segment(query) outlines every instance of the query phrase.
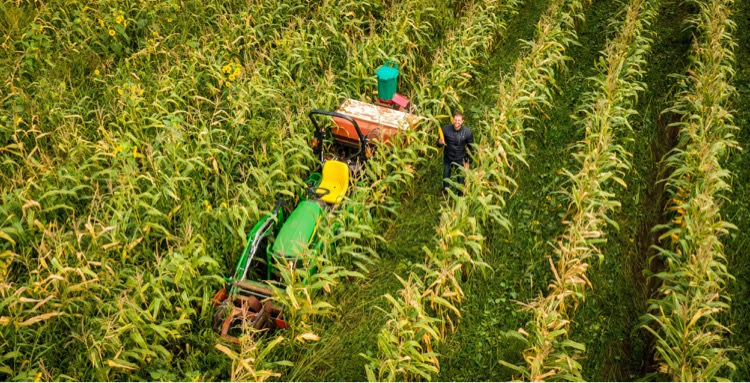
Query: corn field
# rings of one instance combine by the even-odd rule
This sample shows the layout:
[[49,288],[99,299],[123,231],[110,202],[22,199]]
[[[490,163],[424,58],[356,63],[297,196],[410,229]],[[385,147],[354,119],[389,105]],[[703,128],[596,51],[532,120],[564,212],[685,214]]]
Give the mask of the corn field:
[[[702,381],[750,379],[750,267],[744,254],[750,239],[750,157],[744,150],[750,139],[750,4],[731,0],[288,0],[203,2],[192,0],[71,0],[30,1],[0,0],[0,377],[5,381],[471,381],[649,380]],[[326,166],[309,112],[313,110],[335,111],[345,98],[378,104],[383,88],[375,72],[388,61],[398,65],[397,93],[410,101],[407,110],[419,120],[384,144],[370,142],[355,172],[351,161],[344,195],[335,203],[324,204],[311,180]],[[218,292],[230,285],[238,260],[255,242],[253,231],[278,211],[290,221],[295,207],[314,200],[323,210],[292,257],[261,260],[274,280],[257,279],[269,290],[260,312],[276,307],[284,324],[264,329],[243,317],[233,340],[216,331]],[[474,137],[466,168],[459,166],[444,191],[438,130],[450,123],[460,112]],[[270,254],[279,231],[257,247]]]

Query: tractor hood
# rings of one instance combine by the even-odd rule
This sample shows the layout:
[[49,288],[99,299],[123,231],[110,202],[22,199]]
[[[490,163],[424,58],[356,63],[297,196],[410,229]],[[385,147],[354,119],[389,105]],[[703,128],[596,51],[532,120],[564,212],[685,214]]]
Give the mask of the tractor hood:
[[319,217],[322,213],[322,208],[315,202],[305,200],[300,202],[296,209],[291,213],[280,230],[274,242],[272,249],[273,253],[284,258],[293,258],[306,248],[310,241],[314,232]]

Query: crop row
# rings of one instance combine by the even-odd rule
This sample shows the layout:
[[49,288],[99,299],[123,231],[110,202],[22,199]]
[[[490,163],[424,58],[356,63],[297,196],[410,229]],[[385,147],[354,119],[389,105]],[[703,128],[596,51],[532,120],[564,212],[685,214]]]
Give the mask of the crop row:
[[[547,88],[553,81],[554,68],[563,65],[566,58],[563,53],[566,47],[575,41],[574,21],[581,15],[583,1],[553,1],[538,25],[536,41],[530,43],[529,50],[516,64],[513,77],[504,79],[497,109],[492,111],[489,120],[493,122],[484,129],[475,158],[475,168],[467,174],[462,198],[452,193],[450,203],[442,209],[440,225],[436,228],[438,245],[434,250],[427,250],[426,261],[419,273],[412,272],[407,279],[399,278],[403,286],[396,297],[385,295],[391,307],[387,315],[389,319],[378,336],[378,357],[372,359],[367,368],[369,379],[422,378],[429,379],[439,371],[438,355],[433,352],[433,345],[444,338],[447,328],[455,326],[455,318],[460,318],[459,305],[464,295],[460,285],[460,274],[469,274],[478,267],[486,266],[481,257],[483,242],[482,227],[490,222],[509,227],[507,219],[501,215],[504,198],[514,183],[508,175],[511,166],[509,158],[523,158],[522,144],[516,146],[524,131],[524,122],[531,118],[531,107],[547,105],[551,92]],[[505,19],[497,17],[492,23],[504,26]],[[514,11],[520,3],[508,8]]]
[[725,286],[732,277],[728,271],[720,237],[727,234],[734,226],[723,220],[720,212],[722,196],[730,187],[727,181],[729,174],[719,162],[729,149],[738,147],[733,135],[733,117],[728,107],[735,90],[731,85],[735,43],[731,34],[736,27],[730,16],[731,0],[691,1],[700,11],[691,22],[696,29],[694,45],[690,56],[691,64],[686,75],[682,77],[680,91],[674,106],[665,112],[677,114],[681,119],[670,126],[679,130],[678,144],[664,161],[670,173],[665,181],[670,200],[665,214],[669,222],[654,228],[661,232],[658,256],[664,268],[655,274],[661,284],[644,317],[644,328],[654,336],[658,371],[671,380],[690,381],[704,381],[715,380],[734,367],[727,354],[733,349],[727,347],[723,338],[729,329],[720,322],[721,314],[728,309],[730,301]]
[[634,0],[625,6],[621,14],[623,19],[617,36],[609,41],[602,53],[602,57],[596,64],[598,74],[590,79],[593,89],[585,95],[579,111],[579,123],[585,132],[585,138],[575,146],[578,169],[575,173],[565,170],[570,185],[564,192],[570,199],[563,234],[555,241],[554,256],[555,262],[550,258],[554,279],[550,284],[548,293],[528,305],[535,317],[523,332],[529,346],[523,355],[528,366],[520,370],[527,379],[534,381],[568,379],[581,379],[580,368],[574,357],[584,349],[584,345],[571,340],[569,334],[570,316],[590,284],[586,276],[590,258],[603,256],[598,247],[606,241],[605,227],[607,223],[618,226],[606,215],[620,205],[609,188],[616,184],[626,186],[621,176],[630,167],[629,154],[618,141],[618,136],[632,131],[629,119],[638,113],[632,107],[645,86],[640,80],[644,72],[645,58],[651,44],[648,28],[656,15],[655,2],[647,0]]

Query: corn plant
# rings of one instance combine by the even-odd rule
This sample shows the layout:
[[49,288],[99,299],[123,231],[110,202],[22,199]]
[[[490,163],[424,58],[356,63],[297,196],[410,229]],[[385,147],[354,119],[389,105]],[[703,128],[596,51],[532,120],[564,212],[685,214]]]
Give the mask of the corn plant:
[[[325,53],[336,54],[344,33],[354,34],[369,15],[364,2],[328,2],[326,7],[300,7],[308,2],[260,2],[247,8],[244,2],[225,2],[220,5],[191,2],[107,2],[85,5],[52,2],[48,7],[18,6],[9,13],[38,20],[10,34],[13,59],[27,62],[4,79],[11,92],[2,101],[4,110],[13,111],[12,118],[2,120],[0,155],[11,171],[0,173],[3,276],[1,319],[2,349],[13,350],[0,366],[4,374],[33,377],[40,371],[51,378],[69,376],[82,380],[149,379],[186,380],[174,374],[180,368],[169,363],[177,355],[184,355],[185,339],[196,328],[210,325],[212,291],[220,284],[220,260],[231,261],[244,244],[245,230],[273,203],[257,197],[269,181],[253,171],[253,162],[283,157],[276,183],[300,183],[296,176],[311,159],[287,146],[277,153],[259,142],[287,141],[281,131],[267,128],[268,120],[289,121],[298,110],[278,107],[275,101],[296,77],[295,88],[313,74],[325,75],[327,66],[316,62]],[[316,18],[320,10],[341,23],[305,23],[307,18]],[[85,62],[52,62],[59,57],[86,57]],[[271,56],[292,61],[279,70]],[[210,23],[185,23],[181,13]],[[248,13],[227,15],[235,7]],[[329,24],[339,26],[325,34]],[[298,147],[303,137],[293,138]]]
[[214,347],[232,360],[231,374],[230,377],[232,381],[245,381],[262,382],[272,378],[276,378],[281,375],[270,369],[277,365],[289,365],[287,361],[270,363],[264,360],[274,348],[286,339],[280,335],[267,343],[265,338],[260,338],[257,330],[249,325],[243,327],[243,333],[239,339],[239,346],[238,350],[234,350],[222,344],[218,344]]
[[728,271],[720,237],[735,227],[721,218],[721,197],[730,187],[727,181],[729,173],[721,167],[720,160],[729,150],[738,147],[733,135],[733,118],[728,106],[735,89],[729,84],[732,78],[735,43],[732,36],[735,25],[729,16],[732,0],[691,1],[700,11],[691,21],[696,30],[688,74],[681,77],[681,90],[674,105],[666,111],[680,115],[682,120],[671,125],[679,130],[678,145],[665,158],[665,165],[671,172],[666,179],[667,190],[671,198],[666,214],[669,222],[655,227],[661,234],[658,255],[664,262],[665,268],[653,275],[661,281],[657,296],[650,300],[649,311],[643,317],[643,328],[654,336],[658,371],[669,379],[685,381],[705,381],[722,379],[721,375],[735,368],[727,355],[733,349],[724,345],[723,336],[730,330],[718,320],[719,315],[729,307],[730,300],[725,291],[726,284],[732,277]]
[[564,233],[557,239],[554,250],[556,262],[550,261],[555,278],[550,284],[548,293],[528,305],[535,317],[523,333],[530,347],[523,354],[528,367],[519,369],[528,380],[580,380],[580,364],[575,361],[576,356],[585,350],[584,345],[569,339],[569,315],[583,297],[585,288],[591,284],[586,277],[590,257],[601,256],[598,246],[607,239],[603,228],[608,222],[618,227],[606,214],[619,206],[612,192],[605,189],[612,184],[626,185],[620,176],[629,166],[629,153],[615,141],[617,134],[628,133],[631,129],[628,119],[637,113],[631,108],[646,85],[639,81],[643,77],[644,56],[650,48],[651,40],[647,29],[656,15],[655,2],[636,0],[624,5],[622,16],[623,20],[618,35],[607,44],[597,65],[599,74],[591,79],[594,89],[585,95],[580,122],[585,132],[585,139],[577,144],[575,157],[581,168],[575,173],[565,170],[571,185],[564,193],[571,199],[566,217]]
[[425,287],[418,276],[411,274],[407,281],[397,276],[403,287],[399,292],[399,297],[395,298],[389,294],[384,295],[391,305],[391,311],[386,313],[388,320],[377,336],[379,348],[382,352],[388,353],[386,357],[374,358],[362,355],[371,362],[365,366],[368,380],[373,381],[393,381],[402,379],[411,380],[420,378],[431,381],[431,376],[439,371],[438,355],[433,351],[433,341],[442,337],[436,326],[440,319],[432,317],[426,309],[425,298],[423,291]]
[[333,288],[339,283],[342,278],[363,278],[362,274],[355,272],[349,271],[342,267],[333,265],[331,261],[323,256],[313,249],[305,249],[296,257],[297,263],[279,259],[276,260],[276,267],[280,275],[280,285],[272,285],[273,295],[273,301],[284,309],[284,314],[289,326],[289,337],[303,343],[320,339],[310,327],[313,320],[328,316],[334,316],[338,314],[337,309],[329,303],[318,298],[320,293],[331,293]]
[[[482,237],[478,229],[490,216],[502,224],[508,224],[499,217],[497,203],[482,194],[491,182],[504,181],[503,174],[485,174],[484,169],[480,169],[467,175],[467,185],[480,185],[463,191],[468,193],[465,199],[454,196],[449,208],[443,211],[438,232],[444,234],[438,238],[439,244],[435,251],[427,251],[426,264],[419,267],[426,277],[412,276],[412,279],[421,277],[419,284],[425,286],[423,296],[429,299],[423,303],[421,310],[427,310],[426,302],[440,319],[431,338],[422,338],[421,351],[427,345],[441,340],[446,330],[445,323],[454,326],[453,315],[461,317],[457,306],[464,296],[457,279],[464,267],[471,269],[485,265],[481,259]],[[453,101],[458,102],[465,91],[461,88],[475,72],[472,64],[477,58],[487,54],[505,27],[505,18],[514,14],[520,2],[510,1],[505,3],[493,2],[475,2],[467,11],[460,25],[464,26],[448,34],[448,41],[435,56],[445,60],[436,60],[439,64],[433,67],[427,84],[441,84],[441,90],[448,89]],[[378,358],[371,359],[366,367],[369,379],[392,379],[393,374],[408,379],[413,378],[412,372],[407,373],[404,368],[393,368],[410,359],[398,352],[414,353],[417,346],[411,343],[412,348],[403,351],[397,337],[382,336],[378,345]],[[426,92],[421,102],[431,123],[437,123],[440,111],[450,112],[451,105],[438,101],[438,93]],[[431,376],[434,372],[433,365],[421,365],[421,376]],[[404,301],[397,299],[390,304],[396,308],[404,306]],[[382,334],[389,334],[393,329],[387,325]],[[500,186],[497,190],[507,190]],[[477,54],[461,54],[457,52]]]

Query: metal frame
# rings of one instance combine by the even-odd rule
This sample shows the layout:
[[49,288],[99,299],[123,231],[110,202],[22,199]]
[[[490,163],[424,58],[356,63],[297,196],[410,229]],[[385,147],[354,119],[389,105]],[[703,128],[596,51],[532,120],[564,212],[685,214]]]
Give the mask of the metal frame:
[[[322,137],[323,131],[313,116],[318,115],[341,118],[346,120],[352,123],[358,135],[359,147],[359,151],[346,159],[351,159],[359,156],[363,160],[367,160],[366,149],[368,141],[367,137],[363,135],[355,119],[347,115],[332,111],[327,111],[314,109],[309,112],[308,115],[317,133],[316,133],[322,141]],[[322,148],[322,142],[320,147]]]

